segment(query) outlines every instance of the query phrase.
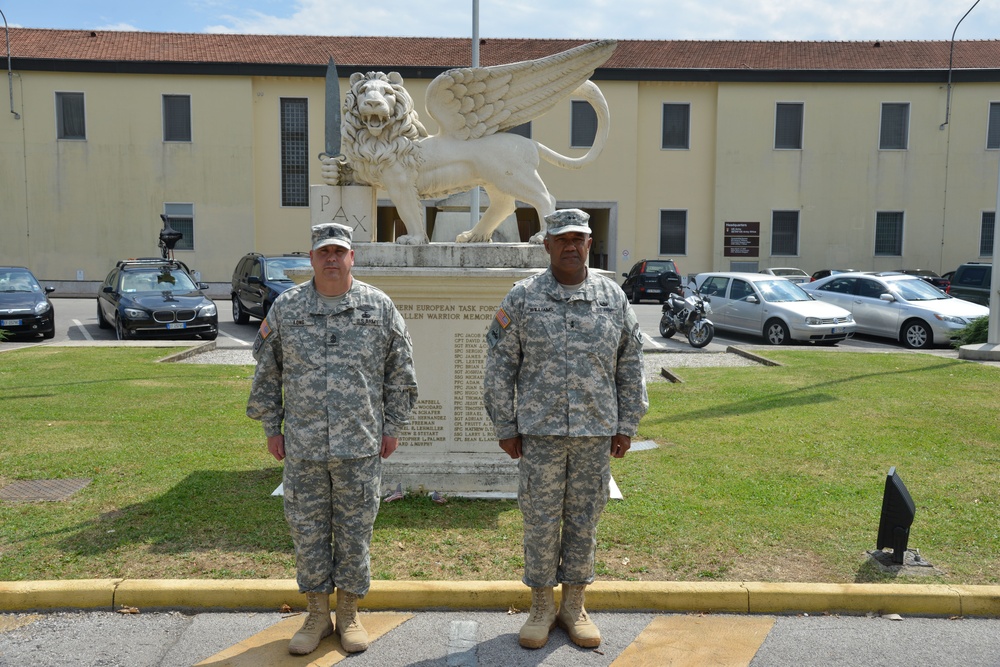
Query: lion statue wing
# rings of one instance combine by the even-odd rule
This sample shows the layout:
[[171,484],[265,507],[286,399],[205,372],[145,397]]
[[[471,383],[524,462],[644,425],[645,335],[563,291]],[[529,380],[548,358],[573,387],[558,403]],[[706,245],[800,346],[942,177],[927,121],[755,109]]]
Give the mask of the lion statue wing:
[[534,60],[488,67],[455,68],[442,73],[431,82],[426,92],[426,109],[441,127],[441,134],[461,140],[475,139],[509,129],[538,117],[556,105],[592,76],[593,72],[609,58],[617,45],[616,40],[604,40],[586,44],[557,54]]

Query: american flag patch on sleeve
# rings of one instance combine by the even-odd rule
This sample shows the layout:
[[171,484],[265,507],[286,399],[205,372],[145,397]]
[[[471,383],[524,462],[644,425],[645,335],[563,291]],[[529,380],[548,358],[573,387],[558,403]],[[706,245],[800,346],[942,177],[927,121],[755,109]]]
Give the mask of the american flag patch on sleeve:
[[506,329],[509,325],[511,321],[509,317],[501,307],[496,313],[495,318],[502,328]]
[[259,335],[260,335],[262,339],[266,339],[271,332],[269,325],[266,318],[261,322],[259,331]]

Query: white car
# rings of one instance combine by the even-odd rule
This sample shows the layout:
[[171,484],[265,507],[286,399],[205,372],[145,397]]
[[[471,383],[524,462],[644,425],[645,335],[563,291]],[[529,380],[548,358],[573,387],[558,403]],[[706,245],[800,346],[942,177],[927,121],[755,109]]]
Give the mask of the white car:
[[797,284],[809,282],[811,279],[810,275],[801,269],[790,267],[771,267],[773,268],[762,269],[759,273],[775,276],[783,277]]
[[784,278],[760,273],[712,272],[699,274],[695,278],[695,283],[702,295],[710,299],[712,310],[711,319],[716,328],[758,335],[762,336],[767,344],[779,345],[797,341],[833,344],[851,337],[855,331],[855,324],[850,313],[842,308],[814,299],[798,285]]
[[850,310],[854,316],[858,332],[895,339],[910,348],[919,349],[946,344],[956,337],[957,332],[979,317],[990,315],[987,307],[950,296],[916,276],[889,272],[885,273],[844,273],[834,275],[803,285],[804,289],[817,298]]

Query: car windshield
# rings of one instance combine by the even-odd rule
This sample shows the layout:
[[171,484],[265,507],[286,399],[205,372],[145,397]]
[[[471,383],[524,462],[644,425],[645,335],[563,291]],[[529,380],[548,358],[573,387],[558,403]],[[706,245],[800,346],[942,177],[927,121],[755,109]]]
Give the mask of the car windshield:
[[30,272],[26,270],[10,269],[0,270],[0,292],[25,292],[40,291],[40,287]]
[[669,262],[657,261],[648,261],[645,265],[644,272],[650,274],[657,275],[666,271],[673,271],[674,269],[673,265]]
[[810,301],[809,295],[796,284],[783,279],[781,280],[774,280],[756,281],[755,284],[760,291],[765,301],[774,303],[777,302],[787,302]]
[[266,261],[266,276],[267,280],[278,281],[290,281],[285,272],[287,269],[311,269],[310,259],[307,255],[300,257],[286,257],[270,259]]
[[137,292],[190,291],[197,289],[190,277],[181,269],[154,268],[149,270],[129,271],[123,273],[121,290],[128,293]]
[[940,300],[952,298],[951,297],[929,283],[919,278],[893,281],[888,283],[889,289],[897,296],[907,301],[917,301]]

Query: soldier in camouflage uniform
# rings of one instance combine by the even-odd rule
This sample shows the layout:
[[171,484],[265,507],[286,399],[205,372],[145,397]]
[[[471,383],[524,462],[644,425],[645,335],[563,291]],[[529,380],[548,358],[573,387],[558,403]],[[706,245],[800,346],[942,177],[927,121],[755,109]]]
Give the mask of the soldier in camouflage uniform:
[[262,422],[270,454],[285,464],[283,476],[284,508],[295,546],[298,587],[307,596],[309,615],[288,646],[292,654],[308,654],[334,630],[329,611],[329,594],[337,590],[336,630],[347,652],[364,651],[369,639],[357,615],[357,600],[368,592],[370,580],[369,548],[379,503],[382,460],[396,450],[398,433],[407,422],[417,397],[411,341],[403,320],[387,294],[350,276],[353,264],[352,229],[329,222],[312,228],[311,264],[314,270],[314,280],[287,290],[274,303],[260,327],[253,349],[257,364],[246,415]]
[[[548,215],[544,245],[551,258],[548,271],[516,283],[503,301],[486,335],[488,347],[484,384],[484,402],[503,450],[519,461],[518,503],[524,517],[524,583],[532,589],[531,612],[519,635],[519,645],[529,648],[543,647],[554,624],[565,628],[574,644],[596,648],[602,637],[584,609],[584,588],[593,581],[597,523],[609,497],[610,457],[623,458],[648,406],[643,370],[641,335],[636,317],[621,289],[614,281],[587,271],[586,262],[592,241],[588,214],[573,208]],[[557,613],[552,588],[562,583],[562,601]]]

